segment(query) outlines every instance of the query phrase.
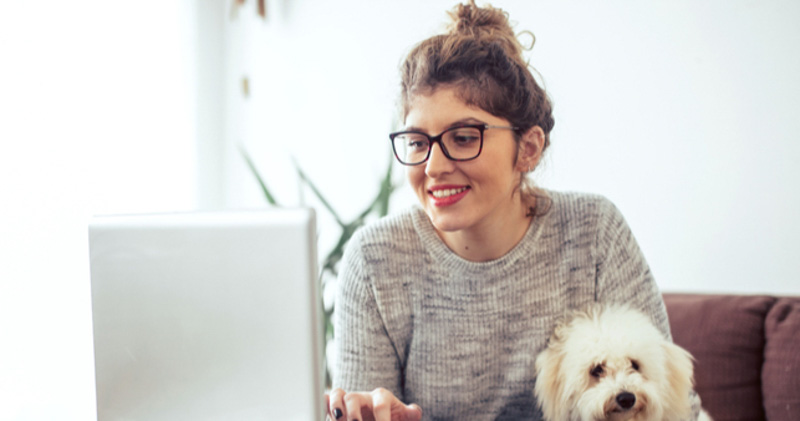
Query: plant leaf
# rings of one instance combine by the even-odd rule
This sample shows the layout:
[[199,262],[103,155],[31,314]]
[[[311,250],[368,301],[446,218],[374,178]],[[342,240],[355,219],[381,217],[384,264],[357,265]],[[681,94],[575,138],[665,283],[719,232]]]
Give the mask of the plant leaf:
[[364,211],[358,218],[365,218],[371,211],[376,211],[379,217],[386,216],[388,213],[389,203],[392,193],[396,190],[397,186],[392,183],[392,165],[394,161],[394,157],[390,155],[390,160],[386,174],[382,180],[377,195],[365,212]]
[[382,181],[381,184],[378,196],[376,200],[377,211],[379,216],[385,216],[388,214],[390,198],[396,187],[392,182],[392,172],[394,160],[394,156],[390,155],[390,159],[385,177]]
[[301,179],[310,187],[312,191],[315,195],[320,201],[323,205],[331,214],[339,225],[343,227],[346,226],[342,220],[332,207],[319,190],[303,171],[295,160],[293,158],[293,162],[298,173]]
[[252,160],[247,152],[244,147],[240,143],[239,148],[240,152],[243,156],[249,168],[256,178],[265,196],[267,201],[272,205],[279,206],[273,195],[272,195],[255,166]]

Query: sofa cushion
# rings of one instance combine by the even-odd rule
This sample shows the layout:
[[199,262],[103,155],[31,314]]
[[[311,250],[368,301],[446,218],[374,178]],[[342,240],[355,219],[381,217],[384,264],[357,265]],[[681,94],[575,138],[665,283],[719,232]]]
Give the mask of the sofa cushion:
[[762,377],[764,406],[767,418],[771,421],[793,421],[800,420],[800,351],[798,347],[800,340],[800,297],[786,298],[779,298],[766,317],[765,327],[766,339]]
[[700,396],[704,407],[716,421],[751,420],[765,420],[762,399],[761,374],[765,344],[764,334],[765,319],[776,298],[763,296],[709,295],[687,294],[664,294],[674,342],[688,350],[695,358],[695,389]]

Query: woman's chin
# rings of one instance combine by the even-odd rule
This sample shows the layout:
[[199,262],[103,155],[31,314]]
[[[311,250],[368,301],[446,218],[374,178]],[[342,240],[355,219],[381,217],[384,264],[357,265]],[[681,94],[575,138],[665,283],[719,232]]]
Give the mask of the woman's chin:
[[461,218],[454,215],[443,215],[435,210],[427,213],[436,231],[443,233],[449,233],[462,230],[468,227],[468,224]]

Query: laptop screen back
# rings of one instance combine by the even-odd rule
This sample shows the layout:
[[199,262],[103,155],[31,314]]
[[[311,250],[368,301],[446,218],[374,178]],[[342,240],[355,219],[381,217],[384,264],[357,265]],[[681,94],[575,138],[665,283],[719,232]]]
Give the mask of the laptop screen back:
[[308,209],[95,217],[89,225],[98,420],[233,420],[272,419],[314,421],[324,419],[321,304],[317,282],[315,215]]

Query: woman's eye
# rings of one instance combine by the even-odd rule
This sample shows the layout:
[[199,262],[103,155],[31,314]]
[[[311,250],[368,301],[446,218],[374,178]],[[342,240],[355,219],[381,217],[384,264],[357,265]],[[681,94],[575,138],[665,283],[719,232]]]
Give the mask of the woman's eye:
[[464,145],[469,144],[475,142],[479,140],[479,137],[475,136],[463,135],[456,135],[454,138],[455,142],[460,145]]
[[469,146],[471,147],[479,142],[480,142],[481,134],[480,130],[470,127],[466,127],[462,128],[457,128],[447,132],[445,136],[445,141],[451,145],[460,147]]
[[600,365],[596,365],[590,372],[590,373],[592,376],[597,378],[601,376],[604,372],[604,370],[602,366]]
[[426,139],[420,138],[409,138],[406,142],[407,148],[412,149],[427,149],[428,145],[428,143]]

